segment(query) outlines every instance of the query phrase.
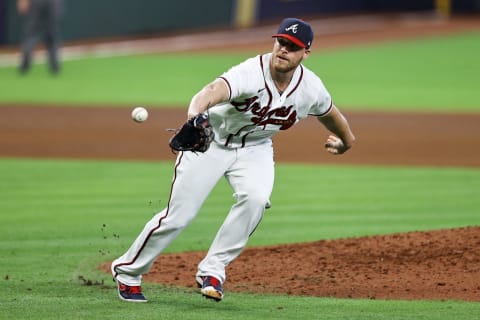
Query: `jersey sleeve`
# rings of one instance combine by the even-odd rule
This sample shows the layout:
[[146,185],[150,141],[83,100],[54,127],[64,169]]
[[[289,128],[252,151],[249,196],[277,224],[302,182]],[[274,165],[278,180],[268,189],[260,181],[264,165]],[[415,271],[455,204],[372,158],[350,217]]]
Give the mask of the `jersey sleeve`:
[[229,102],[237,98],[245,96],[250,96],[256,93],[258,89],[259,75],[263,74],[259,62],[259,57],[254,57],[256,58],[251,58],[231,68],[219,77],[225,81],[230,91],[230,95]]
[[333,102],[330,94],[319,77],[315,76],[315,81],[312,81],[313,85],[312,92],[316,92],[314,102],[310,108],[308,115],[318,116],[322,116],[326,114],[330,111],[333,106]]

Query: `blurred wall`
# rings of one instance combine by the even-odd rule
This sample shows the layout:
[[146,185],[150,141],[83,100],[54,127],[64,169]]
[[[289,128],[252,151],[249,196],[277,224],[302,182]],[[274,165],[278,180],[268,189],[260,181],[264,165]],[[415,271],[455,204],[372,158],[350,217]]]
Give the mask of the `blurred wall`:
[[0,0],[0,46],[2,43],[6,43],[5,33],[6,29],[6,0]]
[[[64,0],[64,12],[62,24],[62,37],[64,41],[132,35],[147,35],[153,33],[169,32],[183,30],[192,30],[196,28],[204,29],[215,26],[229,26],[232,19],[232,0],[213,0],[203,1],[181,0],[170,1],[158,0]],[[0,0],[6,1],[5,16],[0,25],[5,24],[3,35],[4,43],[14,44],[20,41],[22,33],[21,19],[16,10],[16,0]]]
[[[257,0],[257,21],[277,19],[281,17],[296,15],[302,15],[309,16],[316,15],[366,13],[373,13],[377,12],[381,13],[394,12],[423,11],[434,10],[436,6],[436,0],[345,0],[341,1],[321,0]],[[455,13],[476,13],[480,12],[480,0],[447,0],[450,1],[451,11]]]
[[452,10],[455,12],[472,13],[476,12],[476,13],[480,12],[480,0],[452,0]]
[[352,0],[344,1],[300,0],[261,0],[258,9],[258,16],[260,20],[266,19],[269,20],[287,15],[298,15],[354,13],[375,12],[398,11],[425,10],[434,9],[434,0]]
[[[435,0],[344,0],[340,1],[324,0],[179,0],[172,1],[160,0],[64,0],[65,6],[62,33],[64,41],[114,37],[167,33],[183,31],[203,30],[216,27],[223,28],[233,26],[247,26],[266,21],[277,20],[287,16],[309,16],[335,14],[344,14],[374,12],[414,11],[435,10]],[[0,44],[18,44],[22,34],[21,20],[16,11],[16,0],[0,0]],[[480,12],[480,0],[450,0],[452,12]]]

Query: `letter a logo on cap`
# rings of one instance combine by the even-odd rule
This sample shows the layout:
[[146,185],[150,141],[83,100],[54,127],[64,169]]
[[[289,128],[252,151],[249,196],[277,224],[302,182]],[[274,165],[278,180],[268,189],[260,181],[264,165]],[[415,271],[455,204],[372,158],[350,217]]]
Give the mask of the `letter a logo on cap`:
[[297,33],[298,24],[294,24],[290,26],[286,28],[285,27],[285,31],[292,31],[293,33]]
[[300,19],[294,18],[285,18],[281,23],[276,34],[272,35],[272,37],[282,37],[287,39],[291,41],[302,48],[309,49],[311,45],[313,38],[313,31],[310,25],[304,21]]

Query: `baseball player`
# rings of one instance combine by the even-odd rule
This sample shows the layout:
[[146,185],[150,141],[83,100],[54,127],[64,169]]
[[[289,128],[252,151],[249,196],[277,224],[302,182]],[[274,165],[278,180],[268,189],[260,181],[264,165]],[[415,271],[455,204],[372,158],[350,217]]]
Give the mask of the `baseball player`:
[[148,271],[156,258],[169,244],[195,217],[209,194],[221,177],[225,177],[233,190],[233,196],[236,201],[214,239],[205,258],[199,263],[196,280],[204,297],[218,301],[223,299],[222,286],[226,279],[226,268],[242,251],[262,218],[264,212],[270,205],[269,200],[274,183],[274,166],[272,136],[280,130],[287,130],[306,116],[315,116],[332,134],[326,139],[325,148],[331,154],[342,154],[351,147],[355,139],[347,121],[333,103],[330,95],[318,76],[300,63],[309,56],[313,37],[311,26],[303,20],[288,18],[281,22],[278,32],[274,36],[273,52],[251,58],[232,68],[206,86],[192,98],[188,110],[188,119],[205,112],[208,116],[214,131],[214,140],[207,151],[203,153],[185,151],[178,154],[175,165],[168,206],[151,219],[126,253],[113,262],[111,269],[118,286],[118,294],[122,300],[140,302],[147,301],[141,290],[142,275]]

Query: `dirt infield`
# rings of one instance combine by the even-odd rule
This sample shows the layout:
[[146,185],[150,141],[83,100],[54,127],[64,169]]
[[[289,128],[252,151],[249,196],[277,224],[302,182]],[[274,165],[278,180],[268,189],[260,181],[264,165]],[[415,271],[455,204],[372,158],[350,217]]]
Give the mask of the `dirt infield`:
[[[452,166],[480,167],[480,149],[472,146],[480,146],[480,114],[454,114],[345,112],[358,139],[354,148],[343,156],[332,156],[323,151],[323,145],[328,133],[314,118],[307,119],[285,132],[281,132],[274,138],[276,162],[286,162],[336,164]],[[4,157],[36,157],[59,158],[146,160],[173,160],[174,156],[166,143],[173,134],[166,129],[178,127],[186,118],[185,110],[174,109],[151,109],[148,122],[138,124],[130,120],[130,108],[100,107],[96,108],[56,107],[0,106],[2,113],[0,120],[0,155]]]
[[[380,299],[446,299],[480,301],[480,227],[470,227],[458,229],[411,233],[299,244],[249,248],[228,268],[228,280],[224,287],[228,291]],[[281,132],[274,140],[276,162],[287,162],[350,165],[402,165],[480,167],[480,114],[375,113],[357,112],[345,112],[359,141],[345,156],[330,156],[322,150],[327,133],[313,118],[304,121],[287,132]],[[0,157],[6,157],[145,160],[173,160],[174,156],[166,145],[171,133],[165,129],[178,127],[186,117],[185,111],[170,109],[152,109],[148,122],[136,125],[129,117],[130,109],[101,106],[97,108],[2,105],[0,121]],[[321,43],[322,49],[368,41],[392,40],[406,37],[435,35],[480,28],[479,19],[461,19],[448,21],[400,19],[388,22],[379,30],[367,24],[363,31],[325,34]],[[161,255],[145,280],[175,286],[193,287],[196,266],[206,252]],[[271,39],[256,48],[270,50]],[[239,50],[232,44],[227,50]],[[104,265],[105,272],[109,272],[109,265]]]

